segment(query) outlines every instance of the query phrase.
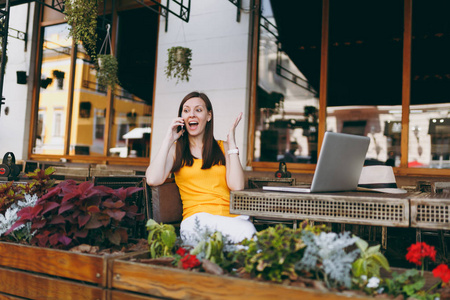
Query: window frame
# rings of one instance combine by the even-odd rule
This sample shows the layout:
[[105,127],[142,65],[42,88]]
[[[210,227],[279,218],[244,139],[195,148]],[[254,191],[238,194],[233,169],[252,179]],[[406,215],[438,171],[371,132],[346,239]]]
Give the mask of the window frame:
[[[30,133],[28,147],[28,159],[48,161],[64,159],[68,161],[74,162],[128,165],[148,166],[150,155],[146,157],[126,158],[118,157],[109,155],[109,146],[115,138],[111,133],[112,129],[113,109],[115,99],[113,94],[109,88],[105,91],[108,101],[105,116],[104,130],[105,134],[103,143],[105,144],[103,155],[97,156],[71,154],[70,139],[72,111],[73,111],[74,87],[77,50],[73,42],[71,52],[71,64],[69,72],[66,76],[69,78],[67,88],[69,92],[67,110],[63,112],[63,135],[61,136],[64,140],[64,151],[62,155],[46,154],[36,154],[34,145],[36,138],[35,126],[39,120],[38,114],[39,112],[39,90],[38,81],[34,81],[34,89],[32,99],[33,106],[32,107],[30,125]],[[36,18],[35,24],[37,33],[36,62],[35,74],[37,78],[40,73],[40,68],[42,61],[42,55],[43,51],[42,47],[43,31],[44,27],[66,23],[65,15],[47,6],[40,6],[39,18]],[[118,24],[118,12],[142,7],[143,6],[133,1],[125,1],[118,6],[113,6],[109,0],[104,7],[99,7],[99,16],[102,14],[112,14],[111,43],[113,48],[113,52],[116,52],[115,40],[117,36]],[[101,89],[95,81],[96,89]],[[159,19],[157,24],[160,24]],[[154,29],[159,31],[159,28]],[[51,132],[53,134],[53,127]]]
[[[402,75],[402,100],[401,143],[400,148],[402,153],[399,167],[394,167],[394,172],[399,175],[408,175],[419,176],[423,175],[438,176],[450,176],[450,169],[416,168],[408,168],[408,150],[410,109],[411,87],[411,59],[412,37],[412,4],[413,0],[404,0],[404,19]],[[319,127],[318,156],[326,128],[327,94],[327,81],[329,48],[329,14],[330,0],[323,0],[322,13],[321,62],[320,73],[319,106]],[[250,114],[249,119],[249,130],[247,156],[247,166],[251,167],[253,171],[276,171],[279,166],[279,162],[262,162],[254,161],[255,134],[256,122],[254,114]],[[254,111],[256,107],[256,101],[258,70],[258,60],[260,15],[253,19],[253,32],[252,49],[254,57],[252,61],[252,81],[250,103],[250,112]],[[289,170],[295,173],[314,173],[315,168],[315,164],[287,163]],[[256,0],[257,7],[261,7],[262,0]],[[262,13],[258,10],[258,14]]]

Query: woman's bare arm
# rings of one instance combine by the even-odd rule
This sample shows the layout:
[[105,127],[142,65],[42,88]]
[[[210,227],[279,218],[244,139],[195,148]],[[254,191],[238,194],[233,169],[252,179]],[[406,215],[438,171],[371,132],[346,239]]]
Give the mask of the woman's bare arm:
[[227,136],[227,141],[224,146],[225,151],[226,163],[226,177],[228,188],[231,190],[240,190],[244,189],[244,174],[242,166],[239,158],[239,154],[235,153],[229,154],[227,151],[237,149],[235,138],[235,130],[242,118],[243,113],[240,113],[231,127]]
[[184,126],[183,118],[175,118],[172,122],[165,137],[161,146],[157,154],[151,162],[149,166],[146,171],[146,178],[147,184],[151,186],[155,186],[163,184],[169,175],[174,163],[175,155],[175,143],[184,132],[184,129],[178,132],[177,131],[178,126]]

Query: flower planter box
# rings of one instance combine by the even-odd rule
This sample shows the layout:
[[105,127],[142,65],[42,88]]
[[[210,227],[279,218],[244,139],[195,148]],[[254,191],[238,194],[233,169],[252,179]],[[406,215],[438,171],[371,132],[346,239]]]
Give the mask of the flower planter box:
[[0,266],[15,269],[60,277],[68,279],[77,280],[95,284],[99,286],[106,287],[107,283],[107,265],[112,257],[99,256],[87,254],[74,253],[74,252],[37,247],[19,244],[4,242],[0,242]]
[[129,292],[127,292],[116,290],[111,290],[110,292],[110,296],[109,300],[147,300],[151,299],[160,300],[162,299],[158,297],[154,297],[146,295],[142,295]]
[[[202,273],[187,271],[179,269],[145,264],[126,260],[129,258],[118,258],[113,261],[112,266],[111,286],[115,292],[119,290],[138,293],[156,297],[160,297],[172,299],[299,299],[303,298],[307,299],[336,300],[350,299],[350,297],[342,294],[330,293],[321,292],[317,290],[288,286],[279,284],[262,282],[254,280],[236,278],[225,276],[218,276]],[[136,258],[148,258],[148,253],[133,256]],[[111,298],[115,300],[124,299],[133,299],[131,298],[122,298],[118,294]],[[137,299],[153,299],[151,298],[134,298]]]
[[[107,299],[108,292],[106,289],[96,286],[73,281],[55,278],[18,270],[0,267],[0,299],[20,299],[13,296],[30,299],[65,299],[69,300],[90,299]],[[7,298],[3,298],[2,293],[8,294]]]
[[13,296],[35,299],[110,299],[109,283],[110,265],[115,258],[133,256],[140,252],[128,253],[120,256],[116,255],[104,256],[78,253],[6,242],[0,242],[0,299],[2,299],[2,293],[9,294],[8,297]]

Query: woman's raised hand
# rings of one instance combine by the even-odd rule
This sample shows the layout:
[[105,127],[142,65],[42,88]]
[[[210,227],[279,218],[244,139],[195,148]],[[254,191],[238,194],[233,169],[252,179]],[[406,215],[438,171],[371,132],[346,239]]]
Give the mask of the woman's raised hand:
[[236,119],[232,125],[227,136],[227,141],[229,149],[235,149],[236,147],[235,134],[235,130],[242,118],[243,114],[242,112],[241,112]]
[[178,140],[183,134],[185,132],[184,125],[184,119],[180,117],[173,119],[171,126],[170,125],[169,130],[168,134],[169,134],[171,139],[174,141]]

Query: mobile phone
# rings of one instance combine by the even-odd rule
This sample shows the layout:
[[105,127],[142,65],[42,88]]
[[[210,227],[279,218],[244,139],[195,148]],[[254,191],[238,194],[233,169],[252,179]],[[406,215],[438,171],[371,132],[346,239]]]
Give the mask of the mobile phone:
[[182,126],[178,126],[177,129],[177,133],[181,131],[182,130]]

